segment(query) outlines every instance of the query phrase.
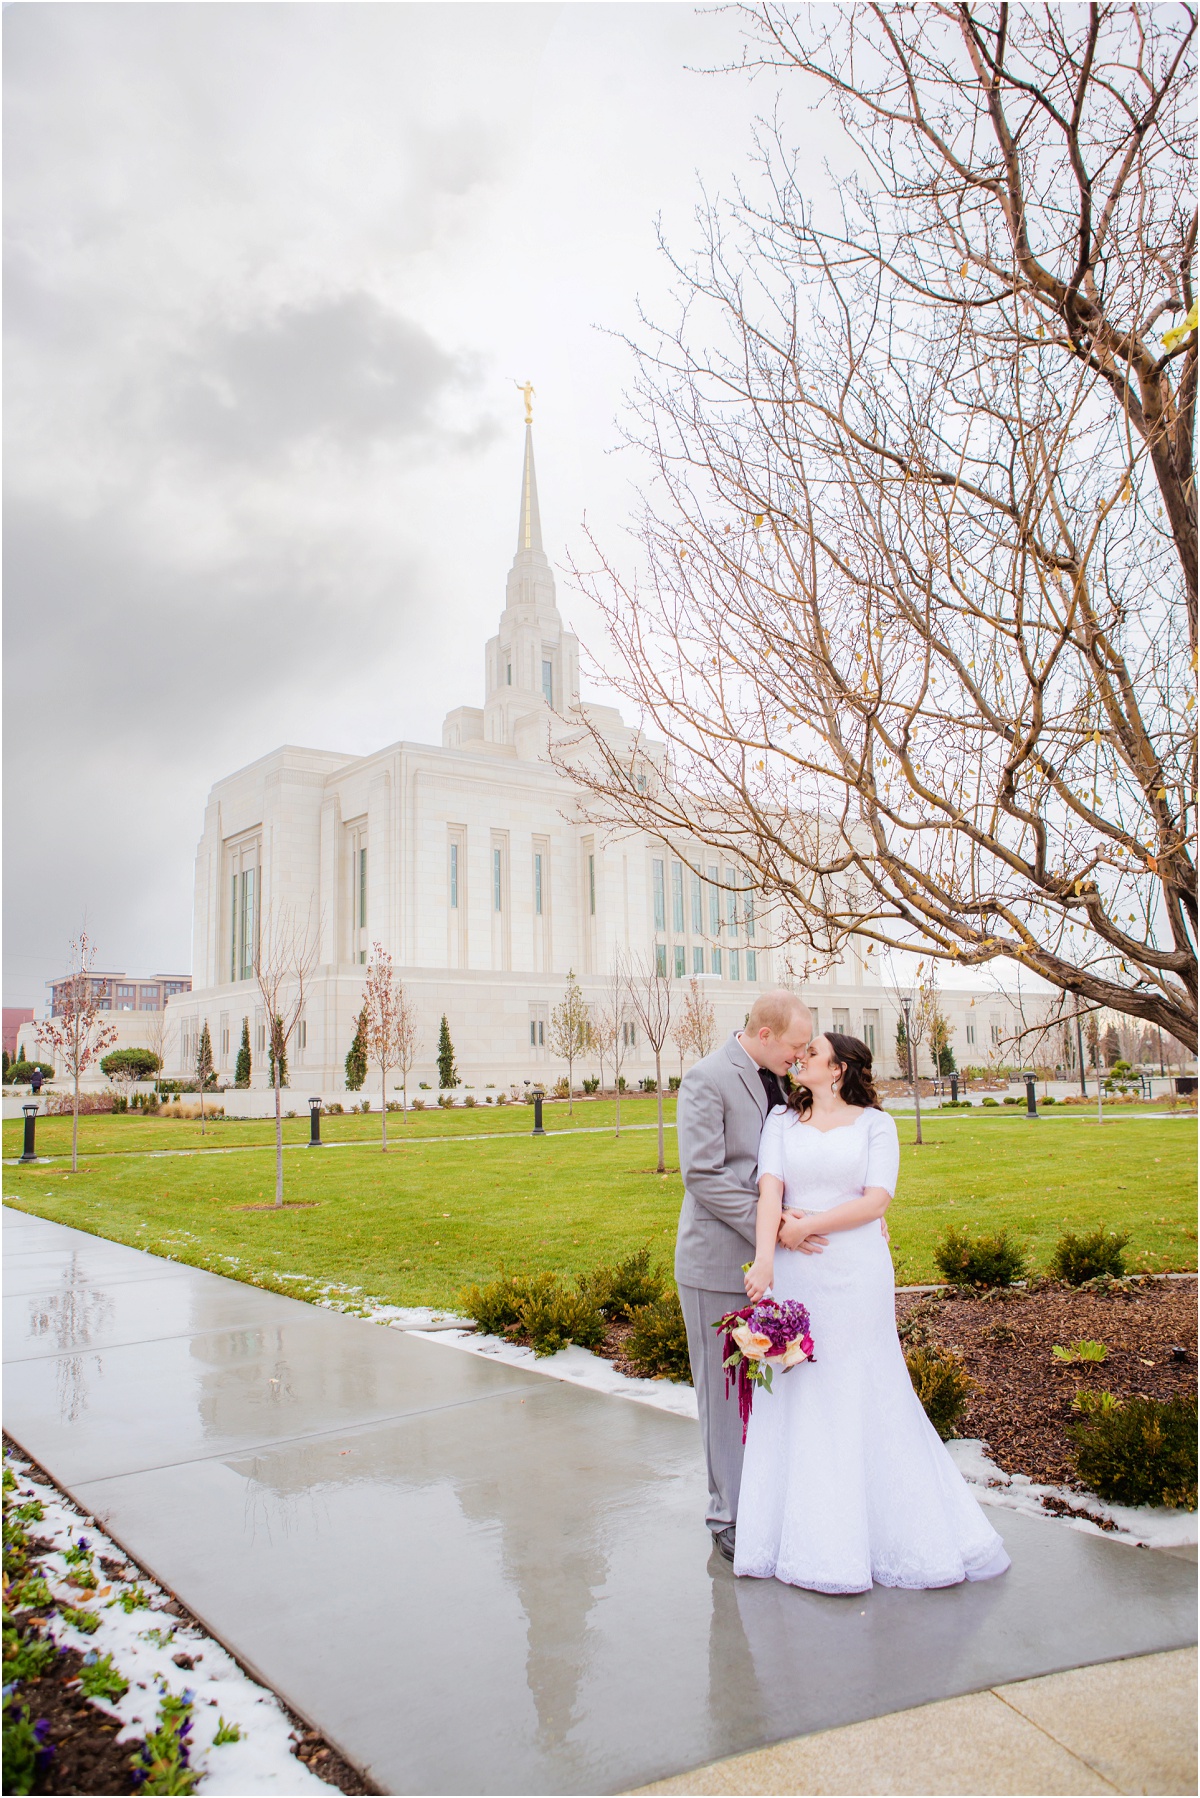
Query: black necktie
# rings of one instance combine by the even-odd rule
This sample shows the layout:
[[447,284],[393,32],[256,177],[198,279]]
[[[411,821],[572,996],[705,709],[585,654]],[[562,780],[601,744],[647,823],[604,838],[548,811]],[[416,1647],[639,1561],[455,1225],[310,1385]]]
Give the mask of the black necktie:
[[772,1107],[785,1104],[786,1100],[778,1076],[771,1070],[760,1066],[759,1073],[766,1097],[768,1112]]

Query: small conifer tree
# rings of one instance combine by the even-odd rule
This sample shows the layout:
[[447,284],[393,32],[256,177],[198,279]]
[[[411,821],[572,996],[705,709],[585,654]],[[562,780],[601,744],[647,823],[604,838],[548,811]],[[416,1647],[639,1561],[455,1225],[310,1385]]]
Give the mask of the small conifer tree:
[[251,1079],[252,1065],[248,1017],[244,1017],[241,1041],[235,1063],[235,1086],[239,1088],[249,1088]]
[[449,1089],[457,1086],[460,1082],[446,1015],[442,1014],[440,1023],[437,1060],[438,1060],[439,1084],[442,1089]]
[[211,1038],[207,1018],[203,1023],[197,1049],[196,1064],[196,1071],[201,1090],[213,1084],[215,1076]]
[[[289,1083],[286,1044],[283,1033],[283,1018],[277,1014],[275,1020],[275,1027],[271,1034],[271,1041],[269,1045],[269,1079],[272,1086],[286,1087]],[[278,1080],[276,1080],[276,1058],[277,1052],[279,1065]]]
[[357,1018],[355,1035],[345,1060],[345,1079],[347,1091],[359,1092],[364,1083],[368,1069],[367,1038],[367,1009],[365,1003]]

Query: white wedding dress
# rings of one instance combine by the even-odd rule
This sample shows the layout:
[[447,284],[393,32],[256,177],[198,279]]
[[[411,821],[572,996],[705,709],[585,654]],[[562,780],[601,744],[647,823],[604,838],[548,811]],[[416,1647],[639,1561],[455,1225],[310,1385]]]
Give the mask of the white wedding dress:
[[[800,1299],[809,1309],[815,1360],[775,1374],[771,1391],[756,1388],[748,1430],[736,1528],[735,1572],[828,1593],[857,1593],[879,1585],[910,1588],[940,1587],[1002,1574],[1010,1564],[1002,1543],[963,1481],[912,1388],[895,1326],[893,1268],[880,1223],[831,1234],[820,1255],[777,1248],[773,1292],[780,1299]],[[821,1212],[860,1195],[866,1185],[895,1190],[900,1155],[895,1120],[871,1108],[850,1123],[824,1132],[777,1107],[764,1123],[758,1170],[783,1179],[785,1208]]]

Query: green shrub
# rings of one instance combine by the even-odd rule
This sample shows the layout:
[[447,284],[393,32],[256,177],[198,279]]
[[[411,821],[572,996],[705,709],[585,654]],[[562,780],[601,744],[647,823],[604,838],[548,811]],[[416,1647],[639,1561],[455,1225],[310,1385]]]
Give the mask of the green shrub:
[[1047,1095],[1041,1099],[1040,1103],[1044,1106],[1049,1106],[1057,1104],[1058,1100],[1052,1095]]
[[1121,1278],[1125,1270],[1123,1250],[1130,1239],[1128,1233],[1118,1234],[1101,1227],[1087,1234],[1063,1233],[1059,1238],[1051,1257],[1049,1271],[1053,1277],[1074,1286],[1102,1276]]
[[973,1239],[964,1231],[952,1226],[934,1249],[934,1261],[947,1281],[955,1285],[982,1288],[1008,1286],[1023,1274],[1025,1265],[1023,1252],[1006,1230]]
[[648,1094],[655,1094],[658,1090],[658,1084],[656,1078],[652,1076],[645,1076],[639,1082],[640,1090]]
[[525,1306],[533,1299],[543,1297],[558,1285],[555,1273],[548,1272],[536,1275],[502,1275],[484,1286],[473,1285],[466,1288],[459,1294],[459,1303],[466,1315],[488,1333],[498,1335],[521,1330]]
[[162,1058],[147,1048],[130,1047],[111,1051],[100,1060],[101,1071],[108,1077],[125,1074],[134,1079],[144,1080],[159,1072],[162,1066]]
[[1189,1510],[1197,1509],[1197,1404],[1194,1396],[1177,1397],[1165,1402],[1139,1397],[1116,1402],[1111,1394],[1081,1396],[1083,1419],[1066,1430],[1076,1445],[1076,1469],[1080,1478],[1106,1502],[1133,1505],[1160,1505]]
[[998,1101],[992,1096],[989,1095],[982,1097],[981,1104],[986,1107],[997,1107]]
[[572,1342],[586,1348],[596,1347],[604,1338],[604,1318],[586,1292],[559,1286],[556,1281],[550,1288],[531,1297],[523,1306],[521,1320],[523,1331],[528,1335],[536,1356],[550,1355]]
[[669,1289],[652,1303],[637,1308],[632,1315],[632,1329],[625,1343],[626,1357],[637,1373],[647,1377],[662,1377],[692,1385],[692,1378],[685,1325],[677,1293]]
[[930,1422],[943,1441],[955,1436],[959,1424],[964,1416],[976,1383],[967,1372],[961,1357],[953,1351],[935,1344],[926,1344],[912,1348],[905,1357],[910,1379]]
[[670,1092],[677,1092],[681,1084],[681,1077],[673,1075],[668,1077],[668,1088]]
[[650,1265],[650,1251],[647,1246],[614,1264],[598,1268],[580,1280],[580,1286],[606,1319],[630,1318],[637,1308],[654,1303],[668,1290],[667,1276],[659,1267]]
[[598,1077],[585,1078],[582,1082],[582,1087],[585,1094],[595,1094],[599,1089],[600,1082]]
[[35,1069],[40,1070],[46,1080],[52,1079],[54,1072],[53,1064],[41,1061],[30,1061],[22,1059],[11,1063],[5,1079],[11,1084],[28,1084]]
[[463,1103],[464,1107],[469,1108],[473,1108],[477,1106],[477,1101],[473,1093],[467,1092],[464,1098]]
[[1026,1103],[1025,1098],[1012,1095],[1005,1095],[1002,1102],[1005,1106],[1017,1106]]

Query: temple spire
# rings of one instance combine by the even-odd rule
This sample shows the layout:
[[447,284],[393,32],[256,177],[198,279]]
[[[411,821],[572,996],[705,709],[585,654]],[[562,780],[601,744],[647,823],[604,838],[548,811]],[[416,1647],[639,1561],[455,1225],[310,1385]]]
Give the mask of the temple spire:
[[543,551],[542,543],[531,426],[527,421],[525,432],[525,445],[517,549],[518,553],[525,551]]

